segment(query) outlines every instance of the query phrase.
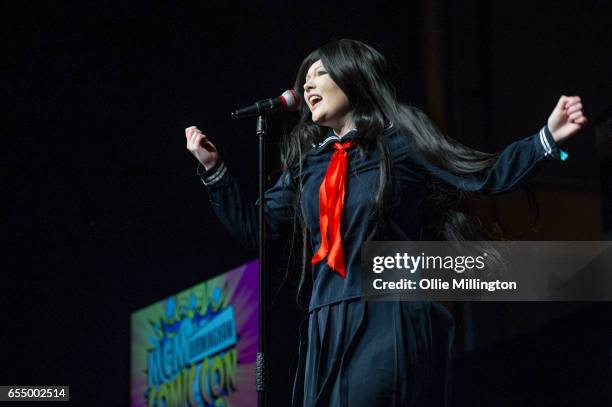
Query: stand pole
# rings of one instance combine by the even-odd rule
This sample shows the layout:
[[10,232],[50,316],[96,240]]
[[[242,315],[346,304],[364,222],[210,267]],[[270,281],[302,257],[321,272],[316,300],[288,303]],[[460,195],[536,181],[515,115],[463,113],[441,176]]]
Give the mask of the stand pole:
[[266,353],[266,308],[267,304],[266,289],[267,285],[266,280],[267,275],[266,270],[265,231],[265,214],[264,210],[265,204],[264,198],[265,184],[265,142],[267,131],[267,124],[265,116],[261,115],[257,117],[257,132],[259,143],[259,203],[258,207],[259,229],[258,239],[259,261],[259,290],[260,294],[259,298],[259,350],[256,361],[256,388],[258,395],[258,407],[263,407],[267,406],[268,377]]

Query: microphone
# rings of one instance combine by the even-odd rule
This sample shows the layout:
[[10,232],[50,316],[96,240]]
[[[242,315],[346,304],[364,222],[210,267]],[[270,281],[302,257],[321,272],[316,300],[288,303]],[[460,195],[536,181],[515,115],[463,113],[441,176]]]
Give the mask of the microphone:
[[301,100],[299,96],[292,90],[286,90],[281,96],[274,98],[262,100],[254,103],[253,105],[239,109],[238,109],[230,114],[233,119],[237,119],[263,115],[268,115],[283,111],[295,111],[299,107]]

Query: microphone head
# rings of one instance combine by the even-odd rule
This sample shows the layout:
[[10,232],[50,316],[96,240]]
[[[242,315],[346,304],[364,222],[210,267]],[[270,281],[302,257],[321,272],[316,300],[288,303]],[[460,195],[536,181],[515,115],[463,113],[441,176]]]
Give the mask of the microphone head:
[[280,97],[283,102],[284,106],[283,110],[292,111],[297,110],[301,102],[300,96],[293,91],[295,90],[286,90]]

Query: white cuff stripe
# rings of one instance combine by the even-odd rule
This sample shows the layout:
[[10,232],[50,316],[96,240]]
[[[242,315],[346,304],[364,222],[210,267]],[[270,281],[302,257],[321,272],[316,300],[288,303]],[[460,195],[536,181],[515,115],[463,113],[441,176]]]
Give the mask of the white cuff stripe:
[[543,138],[546,144],[549,154],[552,154],[552,149],[549,142],[547,137],[546,136],[546,131],[544,127],[542,130]]
[[202,181],[206,185],[210,185],[220,180],[225,174],[227,170],[227,169],[224,163],[221,163],[220,167],[215,171],[216,172]]
[[550,146],[546,137],[544,128],[543,127],[540,131],[539,136],[540,134],[540,140],[543,147],[545,151],[545,155],[549,155],[552,154],[552,150]]
[[209,181],[207,181],[207,185],[210,185],[217,182],[224,176],[227,171],[227,168],[225,167],[224,166],[220,173],[216,177]]
[[204,180],[208,182],[209,181],[216,177],[222,170],[224,167],[225,166],[224,163],[221,163],[219,167],[215,172],[204,179]]

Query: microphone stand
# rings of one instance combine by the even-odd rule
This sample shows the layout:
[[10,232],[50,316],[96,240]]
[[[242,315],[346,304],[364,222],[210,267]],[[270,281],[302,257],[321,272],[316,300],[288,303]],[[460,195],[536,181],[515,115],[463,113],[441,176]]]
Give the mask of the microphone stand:
[[265,188],[265,144],[267,132],[267,122],[265,116],[259,115],[257,118],[257,132],[259,143],[259,203],[258,207],[259,227],[258,235],[259,239],[258,243],[259,259],[259,345],[259,349],[256,360],[256,390],[258,394],[258,407],[265,407],[267,404],[268,380],[268,374],[266,352],[266,307],[267,303],[266,292],[266,275],[265,224],[265,214],[264,210],[265,204],[264,198]]

